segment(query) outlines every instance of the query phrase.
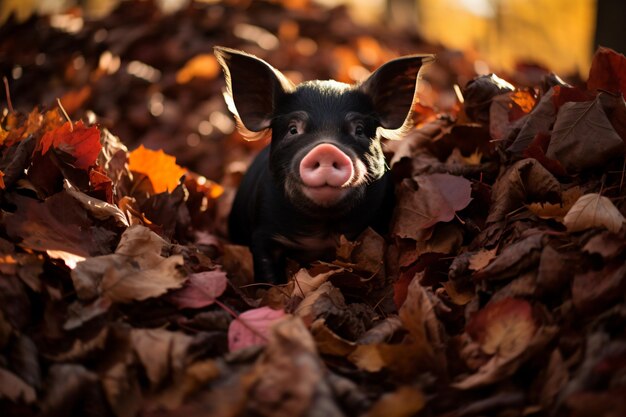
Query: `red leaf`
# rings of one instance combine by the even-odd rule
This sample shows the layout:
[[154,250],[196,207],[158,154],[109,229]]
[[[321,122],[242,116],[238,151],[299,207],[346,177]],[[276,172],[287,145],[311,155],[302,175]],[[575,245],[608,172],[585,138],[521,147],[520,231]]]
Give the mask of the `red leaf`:
[[550,135],[545,133],[538,133],[528,147],[523,153],[524,157],[536,159],[539,163],[551,173],[556,176],[567,176],[567,173],[561,164],[558,160],[548,158],[545,154],[546,151],[550,142]]
[[595,99],[595,94],[574,87],[558,86],[554,86],[554,94],[551,98],[556,110],[558,110],[564,104],[568,102],[583,102],[590,101]]
[[169,298],[174,304],[181,308],[200,308],[208,306],[214,303],[217,298],[225,291],[227,284],[227,280],[226,273],[219,269],[198,273],[190,275],[186,284],[183,288],[172,293]]
[[263,307],[244,312],[235,320],[231,322],[228,333],[228,341],[230,351],[258,345],[266,345],[271,327],[274,323],[285,315],[284,310],[274,310],[268,307]]
[[601,47],[596,52],[593,59],[587,83],[587,88],[592,91],[599,89],[606,90],[612,92],[618,91],[626,95],[626,57],[609,48]]
[[44,134],[40,143],[42,155],[47,153],[51,147],[65,152],[71,155],[76,159],[75,166],[81,169],[86,169],[94,165],[99,154],[102,148],[100,141],[100,133],[97,127],[93,126],[89,127],[85,126],[81,120],[72,126],[69,121],[57,128]]

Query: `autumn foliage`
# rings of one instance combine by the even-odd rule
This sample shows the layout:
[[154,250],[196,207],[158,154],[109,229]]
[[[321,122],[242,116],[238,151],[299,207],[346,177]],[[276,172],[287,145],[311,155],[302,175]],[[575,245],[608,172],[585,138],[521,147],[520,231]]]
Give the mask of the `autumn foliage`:
[[[531,85],[515,86],[493,75],[476,76],[463,84],[463,102],[446,103],[445,77],[467,78],[468,70],[443,51],[424,81],[434,88],[416,107],[415,126],[402,141],[385,143],[395,183],[396,205],[388,236],[367,229],[356,241],[341,240],[334,260],[287,265],[289,283],[278,287],[253,282],[249,249],[229,244],[223,226],[243,166],[257,149],[229,132],[221,132],[221,153],[205,155],[220,166],[207,169],[187,154],[185,163],[162,149],[150,150],[155,134],[146,126],[146,144],[129,151],[127,138],[105,119],[67,120],[57,102],[25,112],[5,110],[0,125],[0,407],[5,415],[210,416],[493,416],[626,416],[624,375],[626,359],[626,230],[625,226],[626,58],[615,51],[599,48],[586,84],[570,85],[547,71]],[[335,73],[349,78],[350,65],[376,66],[393,52],[362,32],[349,33],[350,48],[327,37],[344,36],[340,25],[314,39],[327,44],[340,64]],[[179,66],[170,65],[166,78],[184,91],[201,76],[218,96],[221,85],[212,58],[204,52],[197,57],[178,57]],[[288,48],[311,19],[294,8],[264,4],[296,25],[278,28],[280,41],[301,65],[306,49]],[[89,100],[104,107],[96,95],[104,76],[101,68],[92,74]],[[131,117],[119,120],[123,132],[141,131]],[[211,5],[231,17],[244,15],[236,6]],[[303,71],[318,71],[323,76],[327,62],[320,58]],[[189,20],[192,13],[152,18]],[[335,10],[333,20],[346,23],[347,16]],[[206,179],[203,175],[222,169],[220,178]],[[357,53],[365,44],[374,56]]]

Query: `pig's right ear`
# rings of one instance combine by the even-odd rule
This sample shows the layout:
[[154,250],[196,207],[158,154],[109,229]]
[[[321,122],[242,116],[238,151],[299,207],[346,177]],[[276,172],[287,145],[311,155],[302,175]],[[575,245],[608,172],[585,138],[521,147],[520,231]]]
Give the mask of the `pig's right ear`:
[[388,62],[377,69],[359,86],[360,90],[370,96],[380,119],[383,136],[389,139],[400,139],[411,124],[411,112],[416,93],[419,74],[423,65],[433,61],[434,55],[412,55],[398,58]]
[[283,74],[261,59],[241,51],[223,47],[215,47],[214,52],[225,73],[226,83],[225,99],[230,110],[236,118],[239,131],[247,140],[256,140],[265,137],[269,132],[275,104],[281,95],[293,91],[294,86]]

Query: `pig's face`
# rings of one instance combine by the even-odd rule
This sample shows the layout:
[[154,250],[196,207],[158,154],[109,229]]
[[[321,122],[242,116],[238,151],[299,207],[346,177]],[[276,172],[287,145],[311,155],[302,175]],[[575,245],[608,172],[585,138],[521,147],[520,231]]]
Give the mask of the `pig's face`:
[[277,103],[271,125],[272,135],[270,158],[270,170],[277,183],[283,187],[287,198],[296,206],[311,214],[320,214],[329,211],[338,215],[354,206],[362,198],[367,184],[383,176],[385,169],[385,162],[377,132],[380,122],[376,115],[370,98],[354,87],[332,81],[315,81],[301,84],[293,92],[285,94]]
[[423,63],[432,60],[432,56],[408,56],[388,62],[373,73],[361,84],[351,85],[330,81],[311,81],[295,86],[281,73],[262,60],[242,52],[224,48],[216,48],[216,54],[226,74],[227,90],[225,97],[243,135],[251,140],[271,135],[270,170],[278,188],[283,189],[285,197],[296,207],[313,216],[341,215],[360,203],[368,184],[382,177],[385,171],[385,163],[379,137],[382,131],[388,138],[398,138],[409,126],[411,109],[415,93],[417,76]]

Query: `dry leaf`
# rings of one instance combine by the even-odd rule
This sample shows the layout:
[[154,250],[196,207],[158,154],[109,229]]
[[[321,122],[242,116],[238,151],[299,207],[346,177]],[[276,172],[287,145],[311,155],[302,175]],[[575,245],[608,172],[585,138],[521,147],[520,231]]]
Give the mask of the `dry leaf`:
[[168,299],[180,308],[200,308],[208,306],[214,303],[215,301],[226,289],[228,281],[225,273],[219,269],[202,272],[190,275],[184,287],[171,293]]
[[608,198],[594,193],[582,195],[565,215],[563,222],[569,231],[573,232],[585,230],[596,227],[604,227],[614,233],[618,233],[624,222],[624,217]]
[[395,220],[393,228],[394,235],[404,238],[418,239],[422,230],[430,227],[439,222],[447,222],[454,219],[456,212],[466,207],[471,202],[471,182],[464,178],[447,174],[434,174],[430,175],[422,175],[415,178],[415,182],[405,179],[398,190],[398,200],[395,211]]
[[236,319],[231,322],[228,332],[229,351],[233,351],[247,347],[267,344],[272,325],[273,325],[286,315],[283,310],[274,310],[268,307],[263,307],[255,309],[249,310],[239,315]]
[[177,165],[175,157],[166,154],[161,150],[157,151],[149,150],[142,145],[130,153],[128,158],[129,162],[129,170],[143,174],[150,180],[154,193],[160,193],[173,190],[178,186],[180,178],[188,171]]
[[535,202],[560,202],[561,187],[556,178],[534,159],[525,159],[517,162],[506,170],[497,180],[492,190],[492,205],[486,222],[490,223],[500,221],[513,211],[528,203]]
[[394,391],[383,395],[363,417],[409,417],[414,416],[426,405],[426,398],[420,389],[412,386],[402,386]]
[[624,153],[624,143],[611,124],[602,107],[601,101],[597,99],[589,102],[572,102],[566,103],[560,107],[552,132],[551,140],[546,153],[547,157],[558,160],[568,172],[575,172],[592,167],[601,166],[609,160]]

